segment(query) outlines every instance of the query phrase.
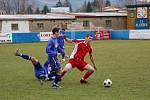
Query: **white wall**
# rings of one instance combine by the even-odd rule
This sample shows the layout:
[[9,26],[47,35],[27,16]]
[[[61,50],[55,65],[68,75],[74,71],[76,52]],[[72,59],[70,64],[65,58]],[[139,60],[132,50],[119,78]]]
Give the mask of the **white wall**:
[[56,8],[51,8],[51,12],[53,13],[54,12],[70,12],[70,8],[68,7],[54,7]]
[[129,39],[150,39],[150,30],[129,30]]
[[[20,20],[17,21],[13,20],[15,21],[9,20],[5,21],[2,21],[2,26],[1,33],[9,33],[18,32],[16,33],[23,32],[30,32],[29,29],[29,21],[28,20],[24,20],[20,21]],[[18,24],[18,31],[12,31],[11,26],[11,24]]]

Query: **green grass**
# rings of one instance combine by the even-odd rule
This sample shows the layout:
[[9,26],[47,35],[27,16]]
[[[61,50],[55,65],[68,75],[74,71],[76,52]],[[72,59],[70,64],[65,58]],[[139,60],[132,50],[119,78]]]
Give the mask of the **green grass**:
[[[46,59],[45,48],[46,42],[40,43],[33,43],[11,44],[0,44],[0,100],[149,100],[150,98],[150,40],[104,40],[102,41],[96,41],[92,42],[94,50],[94,55],[98,70],[92,75],[89,79],[90,84],[86,85],[80,85],[79,81],[83,74],[79,70],[75,69],[68,73],[63,79],[62,83],[63,89],[51,89],[51,82],[47,82],[41,87],[39,83],[35,78],[33,72],[33,67],[30,62],[20,58],[14,56],[14,52],[17,47],[21,48],[22,52],[37,57],[43,64]],[[113,86],[109,88],[104,88],[102,84],[104,79],[111,78]],[[73,46],[72,44],[66,44],[66,50],[69,55],[72,50]],[[87,62],[89,60],[87,56]],[[62,66],[66,65],[64,63]]]

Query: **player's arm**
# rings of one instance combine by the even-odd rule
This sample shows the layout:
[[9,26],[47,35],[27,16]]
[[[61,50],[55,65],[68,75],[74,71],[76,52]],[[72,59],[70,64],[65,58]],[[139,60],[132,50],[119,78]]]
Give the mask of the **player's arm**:
[[56,51],[55,53],[52,48],[54,48],[54,46],[52,45],[54,45],[53,41],[48,41],[48,46],[47,44],[46,51],[47,53],[52,55],[56,55]]
[[89,53],[90,59],[92,63],[95,70],[97,70],[95,60],[94,62],[94,58],[93,55],[92,50],[93,52],[92,47]]
[[64,38],[66,42],[71,43],[77,43],[84,42],[84,40],[82,40],[70,39],[65,36]]
[[71,41],[73,40],[66,37],[64,37],[64,40],[69,43],[74,43]]
[[88,54],[90,55],[90,59],[92,63],[95,70],[97,70],[95,61],[94,60],[93,54],[92,53]]

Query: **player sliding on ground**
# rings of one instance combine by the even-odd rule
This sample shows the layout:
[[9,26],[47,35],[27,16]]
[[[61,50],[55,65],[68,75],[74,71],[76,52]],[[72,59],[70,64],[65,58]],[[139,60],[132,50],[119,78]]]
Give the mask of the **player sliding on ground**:
[[52,73],[48,72],[50,73],[48,74],[47,75],[45,70],[40,63],[35,57],[30,56],[26,54],[23,54],[19,52],[19,50],[18,48],[15,54],[15,56],[18,56],[23,58],[27,60],[30,60],[32,63],[34,67],[34,73],[35,77],[39,80],[41,85],[43,85],[43,81],[53,80],[55,75],[55,71],[54,73],[50,72]]

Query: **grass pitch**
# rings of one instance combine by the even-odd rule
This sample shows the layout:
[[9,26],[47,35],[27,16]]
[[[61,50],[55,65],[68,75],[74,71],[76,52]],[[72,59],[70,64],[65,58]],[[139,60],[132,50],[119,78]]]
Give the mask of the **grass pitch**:
[[[94,55],[98,70],[89,78],[89,85],[80,85],[79,81],[83,74],[79,70],[75,69],[68,73],[66,75],[63,79],[62,83],[63,89],[51,89],[51,82],[46,82],[42,87],[39,83],[35,78],[33,72],[33,67],[30,62],[18,57],[15,57],[14,54],[16,48],[20,48],[22,52],[36,57],[41,61],[42,65],[46,59],[45,48],[46,42],[40,43],[33,43],[11,44],[0,44],[0,100],[149,100],[150,98],[150,40],[105,40],[101,41],[94,41],[92,42],[94,50]],[[102,84],[104,79],[106,79],[109,78],[113,81],[113,86],[109,88],[105,88]],[[73,46],[72,44],[66,44],[66,50],[69,55],[72,50]],[[88,56],[85,60],[89,61]],[[64,66],[66,62],[61,65]]]

